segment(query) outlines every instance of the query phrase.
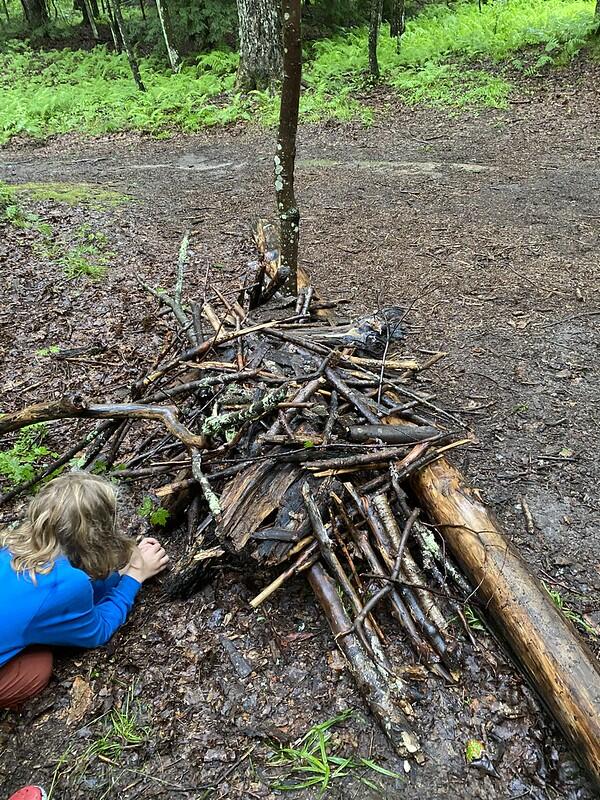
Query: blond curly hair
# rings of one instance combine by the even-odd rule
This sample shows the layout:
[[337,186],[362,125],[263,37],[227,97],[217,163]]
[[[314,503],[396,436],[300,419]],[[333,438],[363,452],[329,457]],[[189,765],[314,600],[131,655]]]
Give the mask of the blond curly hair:
[[0,533],[0,547],[6,548],[12,556],[12,568],[19,573],[28,572],[35,581],[35,574],[46,574],[51,571],[57,557],[65,555],[72,565],[83,570],[93,579],[102,579],[128,563],[134,550],[134,541],[118,530],[116,517],[117,501],[115,490],[110,482],[98,476],[84,472],[74,471],[62,475],[47,483],[29,505],[24,522],[14,529]]

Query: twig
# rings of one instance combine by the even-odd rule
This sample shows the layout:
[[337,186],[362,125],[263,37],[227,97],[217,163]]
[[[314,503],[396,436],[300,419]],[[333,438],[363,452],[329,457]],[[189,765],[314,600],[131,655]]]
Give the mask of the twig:
[[398,548],[393,570],[391,576],[390,583],[381,588],[366,604],[354,620],[354,627],[359,630],[361,629],[365,618],[371,611],[391,590],[395,581],[397,581],[400,571],[402,558],[408,537],[421,509],[415,508],[406,523]]

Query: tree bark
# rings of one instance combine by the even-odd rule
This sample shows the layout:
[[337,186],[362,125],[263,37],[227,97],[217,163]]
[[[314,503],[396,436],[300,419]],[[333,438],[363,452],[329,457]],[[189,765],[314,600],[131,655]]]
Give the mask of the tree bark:
[[240,62],[237,77],[237,88],[243,91],[262,90],[270,87],[281,78],[283,70],[283,62],[280,5],[279,0],[237,0],[239,31]]
[[405,0],[393,0],[392,12],[390,22],[390,36],[396,39],[396,47],[398,51],[400,50],[401,38],[405,30]]
[[298,294],[298,249],[300,216],[294,193],[294,174],[301,79],[302,56],[301,49],[301,0],[283,0],[284,62],[284,75],[282,87],[278,139],[274,163],[276,197],[280,222],[280,241],[281,253],[280,268],[286,276],[286,285],[290,293]]
[[48,22],[48,12],[45,0],[21,0],[25,16],[31,29],[36,29]]
[[382,14],[383,0],[371,0],[370,24],[368,45],[369,55],[369,68],[373,80],[378,81],[380,76],[379,64],[377,54],[378,40]]
[[561,613],[502,533],[497,520],[484,506],[476,492],[468,487],[459,471],[446,460],[440,459],[413,476],[412,485],[419,502],[437,524],[446,543],[470,580],[484,604],[485,611],[505,639],[531,681],[593,780],[600,786],[600,671],[597,662],[570,622]]
[[174,44],[174,37],[171,20],[168,7],[162,0],[156,0],[156,7],[166,47],[167,53],[173,72],[178,72],[180,65],[180,56]]
[[125,30],[124,22],[121,11],[120,0],[109,0],[112,7],[115,22],[130,66],[133,77],[137,86],[140,91],[145,92],[145,88],[139,70],[139,66]]
[[[91,30],[93,38],[97,41],[100,39],[95,17],[98,13],[97,3],[92,4],[91,0],[76,0],[75,4],[79,11],[81,12],[82,16],[83,25],[87,27]],[[94,9],[94,4],[95,6],[95,12]]]

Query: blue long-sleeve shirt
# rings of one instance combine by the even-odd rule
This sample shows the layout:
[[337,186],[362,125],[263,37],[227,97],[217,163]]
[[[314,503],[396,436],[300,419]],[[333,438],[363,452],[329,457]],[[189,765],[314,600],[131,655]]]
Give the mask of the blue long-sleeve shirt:
[[57,558],[49,574],[37,575],[35,584],[28,573],[16,573],[11,566],[11,554],[5,549],[0,549],[0,667],[29,645],[72,646],[91,648],[105,644],[124,622],[133,604],[141,584],[133,578],[115,573],[103,581],[92,581],[86,573],[72,566],[66,557]]

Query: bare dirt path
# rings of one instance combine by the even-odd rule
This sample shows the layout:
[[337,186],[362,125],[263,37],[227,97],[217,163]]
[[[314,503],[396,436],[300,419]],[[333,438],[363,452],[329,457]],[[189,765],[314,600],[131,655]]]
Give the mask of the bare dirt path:
[[[447,407],[471,420],[480,442],[465,458],[467,470],[538,575],[559,588],[592,622],[599,623],[600,571],[600,370],[600,120],[593,80],[585,79],[576,92],[564,77],[538,97],[511,110],[450,119],[444,112],[398,110],[372,128],[325,126],[302,128],[299,145],[298,196],[303,216],[302,257],[325,296],[348,298],[354,311],[414,301],[410,346],[446,350],[449,356],[423,382]],[[67,789],[56,797],[167,797],[202,797],[200,786],[215,781],[254,743],[258,750],[215,789],[214,797],[267,797],[270,792],[264,770],[265,738],[290,739],[347,705],[362,708],[349,679],[337,669],[332,643],[301,582],[280,595],[258,621],[245,606],[254,589],[253,581],[233,570],[188,603],[164,605],[157,588],[108,651],[65,659],[52,695],[22,718],[0,720],[0,781],[8,790],[33,777],[49,782],[66,741],[94,739],[88,716],[69,725],[75,675],[93,687],[95,715],[109,709],[113,696],[134,680],[151,734],[124,772],[101,764],[75,782],[76,769],[57,772]],[[134,278],[134,271],[167,286],[182,230],[192,227],[195,273],[190,276],[190,292],[201,285],[208,265],[217,280],[238,276],[253,253],[248,234],[253,218],[272,215],[271,132],[237,129],[159,142],[126,135],[88,143],[66,138],[42,146],[0,150],[0,179],[9,182],[86,182],[133,195],[135,203],[93,218],[119,256],[106,279],[100,283],[65,282],[9,230],[0,228],[0,282],[3,294],[1,343],[4,356],[3,409],[73,387],[102,396],[118,395],[161,343],[162,324]],[[492,655],[472,669],[465,687],[431,693],[420,718],[429,761],[408,774],[411,798],[591,798],[589,788],[530,694],[503,659]],[[81,346],[97,339],[115,341],[108,360],[61,367],[34,356],[37,349],[54,344]],[[470,736],[487,737],[496,755],[497,779],[464,766],[464,743]],[[234,636],[255,668],[251,678],[241,679],[223,655],[222,635]],[[58,226],[81,222],[81,210],[45,207]],[[367,721],[345,728],[346,741],[368,743],[371,729]],[[366,787],[351,780],[336,797],[368,796]],[[528,501],[536,528],[528,534],[518,498]],[[376,734],[374,750],[397,769],[384,741]]]

